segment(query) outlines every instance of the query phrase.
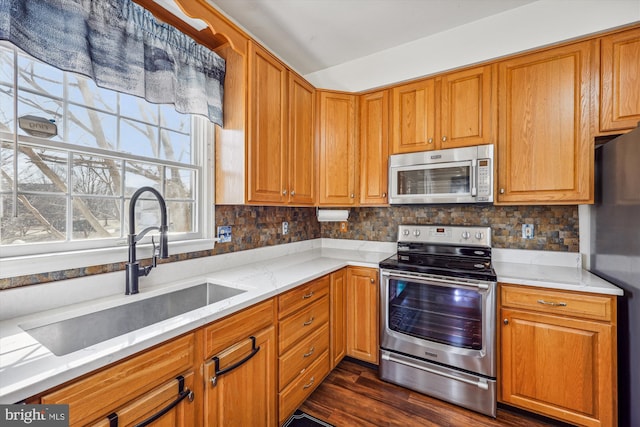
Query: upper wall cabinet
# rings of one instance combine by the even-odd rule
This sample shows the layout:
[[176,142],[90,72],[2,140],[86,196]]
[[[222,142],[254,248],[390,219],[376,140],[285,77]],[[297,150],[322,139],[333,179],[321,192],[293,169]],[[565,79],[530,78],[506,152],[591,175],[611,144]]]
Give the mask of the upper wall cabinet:
[[494,66],[488,65],[446,74],[440,77],[423,80],[399,86],[392,89],[392,154],[459,147],[492,143],[495,135],[496,123],[496,97],[494,79]]
[[601,57],[600,98],[600,131],[617,131],[635,128],[640,120],[640,28],[610,35],[602,38],[600,47]]
[[325,91],[319,91],[319,196],[318,200],[320,205],[351,206],[357,204],[356,191],[357,187],[356,176],[356,96],[350,94]]
[[589,118],[590,82],[592,77],[595,41],[588,41],[517,57],[499,63],[499,118],[500,126],[498,144],[498,189],[497,202],[504,204],[542,204],[593,203],[593,141],[590,137]]
[[288,194],[287,167],[287,95],[288,76],[286,67],[258,45],[250,42],[249,52],[248,111],[248,170],[247,197],[249,203],[286,203]]
[[386,90],[359,96],[359,127],[360,179],[359,202],[360,206],[384,205],[388,203],[387,195],[388,183],[388,165],[389,145],[388,134],[389,112],[389,91]]

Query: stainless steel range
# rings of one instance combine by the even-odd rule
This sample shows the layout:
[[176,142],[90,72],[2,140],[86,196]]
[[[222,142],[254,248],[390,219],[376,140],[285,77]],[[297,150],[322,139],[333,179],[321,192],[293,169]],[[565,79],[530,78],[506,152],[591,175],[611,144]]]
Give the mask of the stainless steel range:
[[486,227],[424,226],[400,225],[398,232],[397,254],[380,263],[381,287],[381,353],[379,371],[380,378],[490,416],[496,417],[496,340],[495,336],[496,276],[491,263],[491,229]]

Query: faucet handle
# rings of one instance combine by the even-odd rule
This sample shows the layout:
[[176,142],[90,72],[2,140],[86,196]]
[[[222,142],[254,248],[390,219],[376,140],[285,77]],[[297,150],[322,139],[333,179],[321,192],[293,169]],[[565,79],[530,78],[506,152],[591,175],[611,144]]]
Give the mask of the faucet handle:
[[156,245],[153,235],[151,239],[152,241],[153,250],[152,253],[152,266],[155,267],[157,266],[157,258],[160,252],[160,247]]

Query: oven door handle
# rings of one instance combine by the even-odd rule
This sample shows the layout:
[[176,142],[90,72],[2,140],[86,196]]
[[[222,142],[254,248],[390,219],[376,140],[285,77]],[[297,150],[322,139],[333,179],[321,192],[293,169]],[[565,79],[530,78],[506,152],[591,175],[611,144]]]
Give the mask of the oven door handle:
[[489,284],[483,283],[476,283],[460,282],[453,279],[441,279],[430,277],[427,278],[414,275],[405,274],[387,271],[383,271],[380,273],[382,276],[395,277],[414,280],[419,280],[442,283],[442,284],[476,288],[485,290],[489,290]]
[[480,380],[479,381],[475,381],[460,377],[436,370],[400,359],[396,358],[392,354],[387,354],[383,352],[382,356],[381,354],[382,359],[404,365],[427,372],[436,375],[468,384],[479,388],[484,390],[488,390],[489,386],[488,382]]

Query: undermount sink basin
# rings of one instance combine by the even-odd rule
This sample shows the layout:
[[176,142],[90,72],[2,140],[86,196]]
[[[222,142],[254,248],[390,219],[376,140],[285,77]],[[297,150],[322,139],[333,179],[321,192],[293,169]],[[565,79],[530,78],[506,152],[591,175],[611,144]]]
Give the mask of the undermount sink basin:
[[61,356],[93,345],[127,333],[234,296],[247,291],[212,283],[203,283],[198,285],[145,299],[53,323],[31,328],[20,327],[56,355]]

